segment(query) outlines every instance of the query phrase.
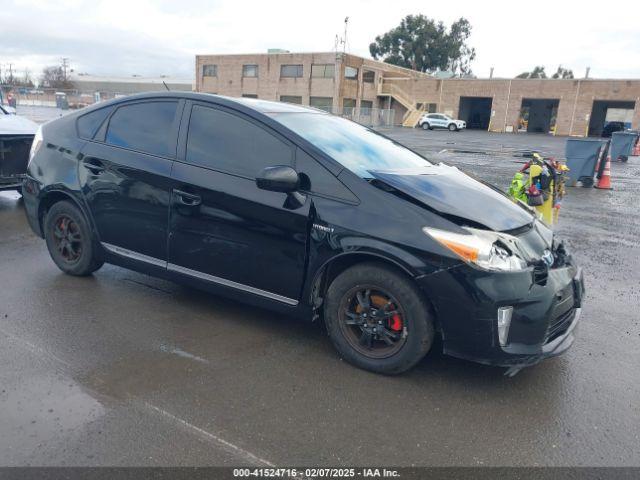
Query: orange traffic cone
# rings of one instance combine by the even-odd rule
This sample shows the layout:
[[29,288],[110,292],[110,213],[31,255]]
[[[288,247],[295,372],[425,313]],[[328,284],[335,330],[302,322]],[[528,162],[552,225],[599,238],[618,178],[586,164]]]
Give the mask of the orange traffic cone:
[[611,166],[611,158],[608,154],[606,161],[603,173],[600,179],[599,179],[595,188],[602,189],[612,189],[611,182],[611,174],[610,170]]

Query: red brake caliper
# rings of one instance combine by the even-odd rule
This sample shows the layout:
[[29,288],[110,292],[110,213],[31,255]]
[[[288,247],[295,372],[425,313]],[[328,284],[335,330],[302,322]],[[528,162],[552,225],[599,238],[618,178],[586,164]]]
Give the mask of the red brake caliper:
[[[390,328],[395,331],[401,331],[403,328],[403,323],[401,317],[398,313],[395,313],[389,320],[389,328]],[[392,308],[394,308],[393,305]]]

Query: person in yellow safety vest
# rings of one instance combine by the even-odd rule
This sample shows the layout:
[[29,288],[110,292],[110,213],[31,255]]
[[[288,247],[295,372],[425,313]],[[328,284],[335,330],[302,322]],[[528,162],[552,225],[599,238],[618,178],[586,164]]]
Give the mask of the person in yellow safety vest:
[[[512,198],[523,201],[537,210],[548,224],[552,225],[558,221],[561,200],[565,193],[564,186],[564,173],[569,170],[566,166],[553,159],[546,161],[538,154],[534,153],[531,161],[526,163],[519,172],[515,174],[508,192]],[[528,179],[524,182],[524,174],[527,170],[529,174]]]
[[523,173],[517,172],[514,176],[508,191],[508,195],[512,198],[527,203],[527,199],[526,190]]

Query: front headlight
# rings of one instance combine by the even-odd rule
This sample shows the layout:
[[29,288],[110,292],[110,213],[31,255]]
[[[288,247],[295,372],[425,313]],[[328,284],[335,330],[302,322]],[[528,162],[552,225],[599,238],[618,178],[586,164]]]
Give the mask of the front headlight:
[[517,255],[510,246],[515,246],[515,237],[507,234],[464,227],[468,234],[461,234],[423,226],[423,232],[433,238],[468,263],[485,270],[494,271],[519,271],[527,268],[527,262]]

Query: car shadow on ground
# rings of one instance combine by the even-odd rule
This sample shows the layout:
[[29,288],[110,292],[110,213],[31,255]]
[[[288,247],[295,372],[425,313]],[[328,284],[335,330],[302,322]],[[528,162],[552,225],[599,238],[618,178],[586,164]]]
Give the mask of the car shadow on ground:
[[[564,364],[562,359],[549,359],[537,365],[523,369],[513,377],[505,376],[506,368],[494,367],[452,357],[442,353],[442,339],[437,332],[431,350],[414,368],[398,376],[385,376],[363,371],[343,361],[339,362],[339,369],[350,375],[354,370],[369,377],[374,381],[384,381],[391,378],[393,383],[443,384],[485,391],[526,388],[527,384],[532,388],[549,388],[553,390],[561,387]],[[333,347],[322,320],[311,322],[289,316],[276,314],[270,311],[212,295],[206,292],[186,286],[180,286],[181,296],[190,304],[233,317],[235,322],[239,322],[262,335],[273,336],[275,341],[285,335],[289,344],[297,344],[308,350],[309,355],[315,357],[326,356],[326,362],[333,365],[339,355]],[[287,361],[287,355],[283,354],[282,361]]]

